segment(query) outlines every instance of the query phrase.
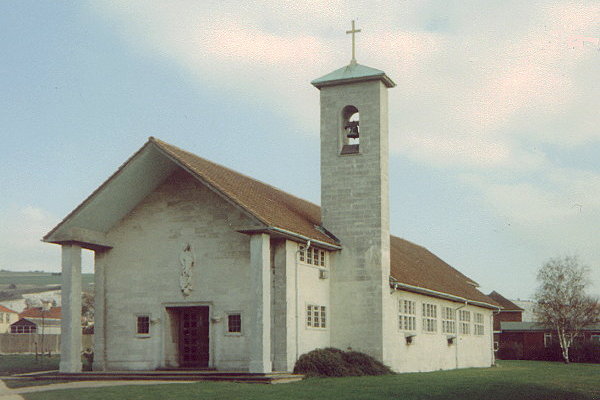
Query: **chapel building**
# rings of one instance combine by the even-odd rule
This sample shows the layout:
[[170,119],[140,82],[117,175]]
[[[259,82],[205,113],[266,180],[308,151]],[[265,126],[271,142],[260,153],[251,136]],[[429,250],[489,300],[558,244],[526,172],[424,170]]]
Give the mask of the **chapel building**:
[[154,138],[150,140],[43,239],[62,246],[63,296],[61,372],[81,371],[81,248],[95,251],[95,292],[94,370],[151,370],[163,368],[209,368],[255,372],[292,371],[299,356],[316,348],[332,347],[367,352],[399,372],[490,366],[494,363],[492,315],[498,304],[478,290],[476,283],[422,247],[390,234],[388,156],[388,90],[396,85],[383,71],[352,63],[311,82],[320,91],[321,117],[321,207]]

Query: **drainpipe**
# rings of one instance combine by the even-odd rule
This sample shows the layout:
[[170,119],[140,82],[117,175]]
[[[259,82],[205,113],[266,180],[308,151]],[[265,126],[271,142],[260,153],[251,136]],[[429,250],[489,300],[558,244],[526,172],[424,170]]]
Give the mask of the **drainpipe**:
[[[296,349],[295,353],[295,360],[297,361],[299,357],[299,342],[300,320],[299,301],[300,297],[299,290],[299,257],[300,249],[297,249],[295,257],[295,295],[296,299],[295,310],[296,325],[295,340],[296,344],[295,345]],[[310,238],[306,243],[305,248],[306,255],[311,245]]]
[[460,323],[459,318],[459,312],[457,312],[468,305],[468,301],[465,301],[464,304],[459,307],[455,309],[456,334],[455,355],[455,368],[458,369],[458,354],[459,334]]

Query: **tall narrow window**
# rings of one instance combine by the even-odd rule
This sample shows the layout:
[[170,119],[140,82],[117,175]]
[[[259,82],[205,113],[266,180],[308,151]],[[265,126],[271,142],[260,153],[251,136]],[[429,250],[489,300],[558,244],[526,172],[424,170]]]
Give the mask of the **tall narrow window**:
[[403,331],[416,331],[416,302],[409,300],[399,300],[399,329]]
[[466,335],[470,334],[470,311],[462,310],[459,311],[460,327],[460,333]]
[[423,327],[423,331],[431,333],[437,332],[437,305],[425,303],[422,304]]
[[139,335],[147,335],[151,332],[149,331],[150,325],[150,317],[147,315],[138,315],[137,318],[136,328],[136,333]]
[[474,316],[474,334],[477,335],[484,335],[484,317],[482,313],[475,313]]
[[241,315],[240,313],[232,313],[228,315],[228,333],[236,333],[241,334],[242,330]]
[[342,146],[341,151],[341,155],[355,154],[359,153],[360,135],[360,118],[358,109],[353,106],[346,106],[342,112],[342,122],[343,120],[342,129],[343,127],[341,142]]
[[456,318],[454,309],[450,307],[442,307],[442,333],[452,334],[456,334]]

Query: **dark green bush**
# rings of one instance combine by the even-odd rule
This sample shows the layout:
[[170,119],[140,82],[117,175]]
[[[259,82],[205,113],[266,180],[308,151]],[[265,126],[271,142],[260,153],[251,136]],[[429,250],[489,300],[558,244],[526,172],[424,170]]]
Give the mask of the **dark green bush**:
[[369,375],[384,375],[393,373],[390,368],[372,357],[364,353],[352,351],[342,353],[343,360],[356,371],[358,376]]
[[294,368],[294,373],[303,374],[307,376],[326,376],[331,377],[354,376],[391,374],[392,372],[388,367],[366,354],[352,351],[347,352],[334,348],[326,348],[322,349],[317,349],[302,355],[298,360]]

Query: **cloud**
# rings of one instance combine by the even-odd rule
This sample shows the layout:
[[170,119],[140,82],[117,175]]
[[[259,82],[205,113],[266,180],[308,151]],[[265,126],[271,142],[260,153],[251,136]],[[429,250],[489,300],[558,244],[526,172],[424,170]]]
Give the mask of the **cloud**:
[[60,252],[58,246],[41,243],[42,236],[58,223],[58,218],[40,208],[32,206],[26,206],[18,209],[8,209],[1,212],[0,218],[3,222],[0,226],[0,268],[4,269],[25,271],[34,270],[60,270]]
[[[60,220],[55,216],[39,207],[29,205],[21,208],[8,208],[0,212],[0,253],[0,269],[15,271],[33,271],[37,270],[48,271],[61,271],[60,246],[41,242],[41,238],[53,228]],[[91,252],[84,250],[82,257],[82,264],[85,271],[93,272],[93,257]]]
[[598,69],[600,53],[593,45],[578,45],[573,38],[599,37],[600,3],[561,1],[506,1],[466,7],[462,3],[414,2],[361,3],[350,1],[248,1],[193,2],[103,1],[91,3],[94,11],[107,21],[134,50],[179,66],[199,88],[219,89],[241,100],[262,104],[289,117],[300,128],[290,130],[318,135],[318,107],[316,91],[308,82],[349,62],[349,40],[343,32],[352,18],[359,15],[358,62],[384,70],[399,85],[390,92],[390,144],[392,154],[430,168],[444,169],[449,176],[460,176],[464,184],[476,189],[484,204],[498,216],[511,222],[511,230],[544,252],[577,250],[592,263],[600,259],[594,229],[599,226],[600,170],[583,171],[557,162],[561,154],[600,143],[600,127]]

